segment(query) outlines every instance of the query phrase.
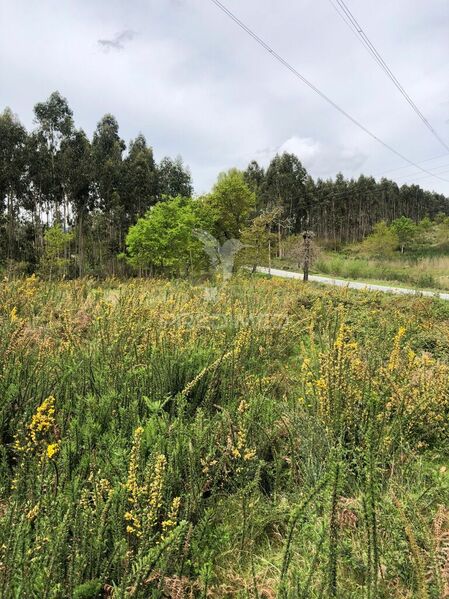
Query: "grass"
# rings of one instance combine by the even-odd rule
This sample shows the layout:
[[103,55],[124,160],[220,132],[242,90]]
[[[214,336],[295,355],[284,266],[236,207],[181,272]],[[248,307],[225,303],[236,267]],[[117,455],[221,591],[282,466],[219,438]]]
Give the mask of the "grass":
[[411,259],[391,259],[379,260],[367,258],[359,258],[335,254],[333,255],[324,255],[318,259],[314,267],[317,272],[352,279],[369,280],[373,279],[405,284],[418,288],[449,289],[449,256],[440,256]]
[[226,597],[283,598],[442,597],[448,585],[449,483],[447,439],[449,403],[449,306],[437,300],[358,293],[343,289],[322,289],[295,281],[236,278],[214,293],[201,286],[163,280],[42,282],[34,278],[1,284],[0,301],[0,596],[48,599],[108,597]]
[[[336,253],[322,252],[311,268],[311,272],[314,274],[364,282],[377,282],[384,285],[387,281],[391,286],[406,287],[436,291],[449,290],[449,256],[443,255],[427,256],[410,256],[379,259],[361,256],[357,257],[348,253]],[[299,270],[298,263],[288,259],[281,259],[275,258],[272,263],[273,267],[294,270]]]

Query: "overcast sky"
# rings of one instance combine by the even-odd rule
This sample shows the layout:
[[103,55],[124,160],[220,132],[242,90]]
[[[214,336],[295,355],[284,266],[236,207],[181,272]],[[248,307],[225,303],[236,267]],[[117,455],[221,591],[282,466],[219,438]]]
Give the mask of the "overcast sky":
[[[265,166],[277,151],[294,151],[313,176],[329,177],[341,170],[347,177],[361,174],[386,175],[400,182],[414,182],[449,195],[449,184],[427,176],[413,167],[401,168],[405,163],[367,136],[307,88],[247,36],[209,0],[0,0],[0,110],[9,105],[29,129],[33,126],[33,104],[46,98],[56,89],[66,96],[74,113],[76,124],[91,135],[101,115],[111,111],[119,121],[121,135],[127,142],[141,131],[154,149],[156,158],[180,154],[191,169],[197,194],[208,190],[219,172],[233,166],[244,168],[253,157]],[[370,130],[414,162],[440,157],[422,164],[449,179],[449,155],[418,118],[327,0],[222,0],[226,5],[313,83]],[[435,130],[449,143],[449,0],[345,0],[361,26]]]

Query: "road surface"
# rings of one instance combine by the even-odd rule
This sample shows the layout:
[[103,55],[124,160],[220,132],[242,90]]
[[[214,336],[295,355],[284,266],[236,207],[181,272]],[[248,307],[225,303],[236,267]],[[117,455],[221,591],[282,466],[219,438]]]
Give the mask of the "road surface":
[[[449,301],[449,293],[442,293],[423,290],[418,290],[407,288],[395,287],[384,285],[372,284],[361,282],[351,281],[309,274],[309,280],[318,283],[340,287],[346,287],[351,289],[377,291],[388,293],[407,295],[415,295],[427,297],[439,298],[443,300]],[[303,275],[302,273],[283,270],[279,269],[263,267],[257,267],[257,272],[279,277],[295,279],[302,279]]]

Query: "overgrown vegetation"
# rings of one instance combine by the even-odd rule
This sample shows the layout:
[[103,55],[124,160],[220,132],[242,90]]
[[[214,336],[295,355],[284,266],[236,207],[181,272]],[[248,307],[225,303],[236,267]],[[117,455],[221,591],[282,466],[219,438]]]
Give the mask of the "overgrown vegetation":
[[50,598],[245,597],[434,598],[447,596],[449,584],[449,475],[448,466],[449,358],[449,306],[443,302],[314,288],[293,281],[235,278],[212,297],[200,286],[163,280],[42,282],[33,277],[3,283],[0,289],[0,492],[0,596]]
[[[338,252],[330,250],[325,240],[318,240],[320,250],[312,262],[314,272],[318,274],[329,275],[346,279],[385,281],[395,284],[418,288],[449,289],[449,260],[448,256],[449,238],[449,219],[440,213],[433,222],[428,217],[417,223],[404,217],[397,219],[388,225],[385,221],[381,221],[374,226],[374,231],[360,243],[343,246]],[[298,270],[299,266],[297,257],[298,237],[291,236],[273,245],[276,257],[273,264],[277,267]],[[259,258],[259,264],[268,265],[267,250]]]
[[[8,276],[38,274],[49,278],[87,276],[128,276],[135,273],[129,264],[137,265],[138,272],[156,272],[168,275],[191,273],[195,262],[184,226],[182,231],[166,229],[177,215],[190,221],[200,213],[204,229],[221,241],[246,235],[257,247],[250,260],[273,245],[269,235],[276,235],[279,256],[282,257],[282,244],[289,235],[311,230],[330,248],[337,250],[348,243],[360,242],[382,221],[398,224],[393,236],[398,239],[402,250],[408,249],[410,234],[421,220],[449,214],[449,199],[442,194],[422,189],[419,185],[397,185],[394,181],[361,175],[357,180],[346,180],[340,172],[333,180],[313,179],[296,155],[287,153],[274,156],[266,169],[253,160],[244,171],[230,170],[217,176],[217,182],[206,196],[193,199],[193,187],[190,173],[180,158],[155,161],[152,148],[141,133],[127,145],[120,135],[118,120],[108,113],[100,119],[91,139],[80,129],[76,128],[73,113],[67,100],[57,91],[34,106],[35,126],[29,133],[9,108],[0,113],[0,267]],[[127,248],[127,234],[136,227],[147,230],[152,238],[145,249],[133,233]],[[146,220],[154,208],[156,212],[149,221],[159,219],[159,227],[150,229],[138,219]],[[122,259],[128,250],[131,261]],[[390,246],[385,238],[381,250]],[[173,207],[181,198],[186,203]],[[141,252],[133,255],[136,244]],[[171,201],[166,209],[160,205]]]
[[319,273],[349,279],[362,280],[388,281],[392,284],[401,284],[412,287],[421,288],[431,288],[445,290],[449,289],[449,257],[443,255],[439,257],[405,258],[393,257],[389,259],[382,259],[333,253],[323,253],[315,263],[315,271]]

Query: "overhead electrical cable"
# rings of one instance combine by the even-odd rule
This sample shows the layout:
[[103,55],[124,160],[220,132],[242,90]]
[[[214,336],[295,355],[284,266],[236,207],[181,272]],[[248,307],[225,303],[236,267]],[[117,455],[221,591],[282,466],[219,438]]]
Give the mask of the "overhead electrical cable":
[[408,158],[372,132],[366,127],[337,104],[316,86],[305,77],[301,73],[244,23],[221,2],[218,0],[209,0],[214,4],[269,53],[273,58],[279,62],[325,101],[373,139],[379,143],[384,147],[409,164],[415,167],[419,170],[444,182],[449,183],[449,179],[445,179],[434,174]]
[[[396,87],[420,119],[442,146],[449,152],[449,145],[442,139],[424,115],[404,88],[368,37],[355,17],[343,0],[329,0],[339,15],[352,30],[375,60],[383,71]],[[342,12],[337,8],[339,7]]]
[[[448,155],[449,154],[445,153],[422,161],[419,161],[420,166],[421,165],[425,163],[430,162],[441,159],[442,158],[447,158]],[[402,165],[404,166],[392,168],[382,172],[381,175],[405,169],[411,167],[408,165]],[[438,168],[438,165],[434,167],[428,167],[431,168]]]
[[[419,176],[419,179],[428,177],[428,175],[424,175],[420,173],[404,173],[406,174],[397,175],[396,174],[395,179],[405,179],[410,178],[414,179]],[[436,174],[440,175],[448,172],[449,166],[449,164],[443,164],[436,167],[432,167],[432,171]]]

